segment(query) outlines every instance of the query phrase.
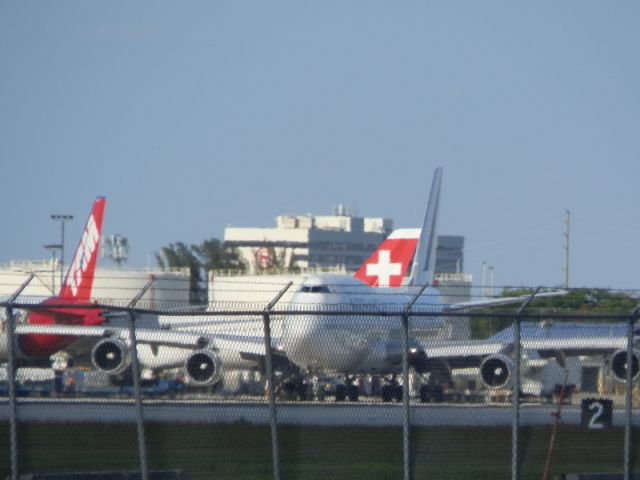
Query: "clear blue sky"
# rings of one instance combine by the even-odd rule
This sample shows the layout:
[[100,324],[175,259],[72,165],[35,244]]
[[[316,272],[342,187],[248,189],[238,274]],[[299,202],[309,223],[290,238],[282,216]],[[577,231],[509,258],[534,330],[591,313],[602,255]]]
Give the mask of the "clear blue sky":
[[419,226],[434,167],[445,166],[439,233],[466,236],[466,270],[479,280],[482,260],[494,267],[496,284],[552,285],[562,283],[563,209],[573,212],[571,285],[640,288],[640,226],[638,208],[640,166],[640,1],[486,1],[162,2],[63,1],[0,2],[0,156],[2,164],[0,260],[48,257],[42,245],[59,240],[59,226],[48,219],[51,212],[77,215],[67,230],[67,252],[73,249],[94,196],[108,196],[104,233],[128,234],[133,247],[130,265],[144,265],[161,246],[177,241],[196,243],[211,237],[222,238],[225,226],[272,226],[281,213],[328,213],[337,202],[356,207],[361,215],[392,217],[398,227]]

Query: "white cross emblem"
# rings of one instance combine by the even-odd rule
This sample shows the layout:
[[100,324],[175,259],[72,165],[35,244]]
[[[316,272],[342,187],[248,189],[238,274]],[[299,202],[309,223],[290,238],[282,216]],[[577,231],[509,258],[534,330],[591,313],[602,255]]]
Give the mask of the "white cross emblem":
[[393,275],[397,276],[401,274],[401,263],[391,263],[390,250],[381,250],[378,255],[378,263],[367,264],[366,271],[367,276],[378,276],[378,286],[387,287],[390,285],[390,277]]

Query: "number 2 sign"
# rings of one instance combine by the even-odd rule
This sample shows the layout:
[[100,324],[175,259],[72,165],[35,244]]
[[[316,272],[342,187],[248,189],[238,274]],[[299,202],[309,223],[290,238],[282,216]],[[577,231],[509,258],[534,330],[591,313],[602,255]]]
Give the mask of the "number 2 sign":
[[601,398],[590,398],[582,400],[581,409],[581,427],[592,430],[599,430],[612,427],[612,400]]

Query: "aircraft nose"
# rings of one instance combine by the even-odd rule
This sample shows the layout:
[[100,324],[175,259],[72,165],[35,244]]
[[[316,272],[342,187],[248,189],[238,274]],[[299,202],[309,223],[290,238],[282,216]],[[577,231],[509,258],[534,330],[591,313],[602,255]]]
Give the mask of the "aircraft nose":
[[321,318],[314,315],[297,314],[292,312],[284,319],[281,343],[282,348],[286,351],[289,358],[298,365],[303,366],[307,366],[316,355],[315,352],[319,343],[323,343],[323,339],[319,332],[319,325]]

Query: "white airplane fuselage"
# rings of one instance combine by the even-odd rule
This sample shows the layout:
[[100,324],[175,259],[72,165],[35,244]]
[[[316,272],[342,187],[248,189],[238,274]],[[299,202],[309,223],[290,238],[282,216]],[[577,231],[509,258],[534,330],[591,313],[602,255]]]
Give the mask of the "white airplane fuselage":
[[[307,278],[292,298],[289,311],[317,311],[319,314],[303,315],[290,314],[284,321],[280,346],[292,362],[305,369],[350,374],[382,374],[399,372],[402,367],[401,339],[402,325],[401,314],[419,290],[412,288],[373,288],[352,277],[333,276],[316,276]],[[442,318],[427,316],[415,316],[410,319],[410,338],[416,334],[433,337],[444,326]],[[443,307],[439,291],[430,287],[425,289],[411,311],[441,312]],[[322,311],[361,312],[372,312],[359,315],[324,315]],[[376,315],[376,312],[393,312],[398,314],[392,316]]]

